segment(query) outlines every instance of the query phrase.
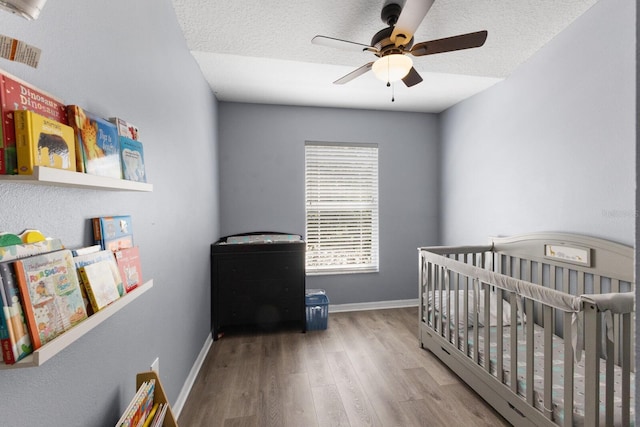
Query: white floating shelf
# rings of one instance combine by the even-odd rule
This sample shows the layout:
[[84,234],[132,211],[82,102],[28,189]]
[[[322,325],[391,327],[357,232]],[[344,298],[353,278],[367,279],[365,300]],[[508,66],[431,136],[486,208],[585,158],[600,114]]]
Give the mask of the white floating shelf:
[[7,365],[0,362],[0,370],[40,366],[45,362],[60,352],[126,306],[147,291],[153,287],[153,280],[149,280],[140,286],[89,317],[77,325],[41,347],[28,356],[13,365]]
[[154,190],[152,184],[94,175],[52,168],[36,166],[32,175],[0,175],[0,182],[10,182],[32,184],[94,189],[118,191],[131,191],[150,192]]

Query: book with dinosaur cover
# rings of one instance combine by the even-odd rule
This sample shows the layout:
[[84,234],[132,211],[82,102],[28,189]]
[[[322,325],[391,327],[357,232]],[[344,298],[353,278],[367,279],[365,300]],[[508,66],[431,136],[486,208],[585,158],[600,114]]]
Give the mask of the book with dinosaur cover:
[[14,112],[18,169],[18,174],[29,175],[33,174],[33,166],[44,166],[72,171],[76,170],[75,146],[73,130],[71,127],[47,118],[31,111],[22,110]]
[[5,72],[0,69],[0,111],[1,115],[0,132],[0,174],[17,174],[17,159],[16,140],[14,120],[14,110],[29,110],[55,121],[67,124],[66,109],[63,101]]
[[103,249],[107,249],[113,251],[133,247],[133,236],[131,220],[131,216],[127,215],[113,216],[92,218],[92,224],[95,242],[101,245]]
[[121,158],[123,177],[123,179],[140,182],[146,182],[146,176],[143,150],[143,146],[141,142],[124,137],[120,137]]
[[69,123],[74,130],[75,138],[75,145],[77,154],[76,165],[78,171],[85,172],[90,174],[115,178],[122,178],[120,154],[120,145],[116,125],[96,115],[86,111],[76,105],[68,105],[67,110]]
[[34,351],[87,318],[87,314],[82,295],[71,251],[66,249],[54,252],[43,254],[21,259],[14,262],[16,276],[25,315]]

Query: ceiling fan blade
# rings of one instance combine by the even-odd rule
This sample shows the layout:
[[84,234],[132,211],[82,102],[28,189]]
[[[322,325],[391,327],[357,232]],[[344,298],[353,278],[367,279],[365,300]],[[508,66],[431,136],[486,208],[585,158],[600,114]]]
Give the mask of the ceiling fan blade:
[[486,30],[471,33],[435,40],[418,43],[413,46],[410,53],[415,56],[421,56],[478,47],[482,46],[484,44],[488,34]]
[[332,83],[336,84],[344,84],[367,72],[372,69],[373,62],[370,62],[360,67],[346,75],[337,80]]
[[423,79],[422,78],[414,67],[412,67],[409,72],[402,80],[404,82],[407,87],[411,87],[423,81]]
[[362,52],[363,51],[369,51],[376,52],[378,50],[368,45],[335,38],[317,35],[310,41],[314,44],[334,48],[346,50]]
[[398,47],[407,45],[412,38],[415,32],[422,21],[433,4],[435,0],[407,0],[395,25],[392,33],[390,39]]

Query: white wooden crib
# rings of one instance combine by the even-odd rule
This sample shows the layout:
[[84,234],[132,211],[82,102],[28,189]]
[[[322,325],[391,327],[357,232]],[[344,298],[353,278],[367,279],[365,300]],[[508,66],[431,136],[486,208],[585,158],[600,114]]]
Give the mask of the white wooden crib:
[[485,246],[419,248],[420,322],[419,343],[438,357],[510,422],[517,426],[577,426],[625,426],[633,424],[634,374],[634,265],[633,248],[597,238],[560,233],[537,233],[505,238],[494,238]]

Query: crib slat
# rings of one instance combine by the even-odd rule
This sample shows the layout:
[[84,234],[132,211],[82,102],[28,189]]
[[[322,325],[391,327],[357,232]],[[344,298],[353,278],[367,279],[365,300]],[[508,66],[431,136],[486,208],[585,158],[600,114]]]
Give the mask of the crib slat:
[[[502,289],[498,288],[496,289],[497,307],[497,311],[498,325],[496,329],[496,375],[500,383],[504,383],[503,366],[503,298],[503,294]],[[513,321],[515,322],[515,317]]]
[[435,278],[434,276],[435,266],[433,263],[429,263],[427,271],[428,276],[428,291],[430,294],[431,301],[430,308],[431,306],[430,315],[430,326],[435,330],[437,330],[437,321],[435,301],[436,301]]
[[435,265],[434,276],[437,295],[438,306],[437,310],[438,316],[437,329],[436,329],[441,336],[444,336],[444,325],[446,320],[444,318],[444,305],[442,287],[442,277],[441,273],[442,267],[438,265]]
[[[620,349],[619,335],[620,327],[620,316],[614,316],[614,332],[613,337],[614,335],[614,358],[615,362],[619,364],[621,360]],[[611,279],[611,293],[620,293],[620,281],[616,279]]]
[[441,269],[442,282],[443,286],[443,290],[447,302],[446,307],[443,318],[443,331],[445,335],[448,342],[451,342],[451,330],[452,308],[452,301],[450,289],[450,282],[449,273],[447,268],[443,266]]
[[564,420],[563,424],[565,427],[569,427],[573,426],[574,392],[574,366],[573,361],[574,357],[572,343],[572,333],[571,326],[572,314],[565,311],[563,322],[564,352],[564,382],[563,386],[564,396]]
[[452,277],[453,290],[454,294],[454,313],[455,311],[453,329],[454,333],[453,342],[457,350],[459,347],[459,322],[460,318],[459,305],[459,273],[455,272]]
[[473,317],[473,360],[477,365],[479,361],[479,329],[478,325],[479,319],[478,307],[479,301],[479,288],[478,279],[473,278],[473,309],[472,307]]
[[614,353],[614,344],[606,338],[605,350],[606,354],[605,375],[605,415],[606,425],[613,425],[614,412],[614,408],[613,404],[614,400],[614,361],[613,357]]
[[491,293],[488,284],[482,283],[480,285],[481,289],[484,289],[484,329],[483,327],[484,335],[484,359],[485,371],[490,373],[491,368],[490,357],[490,330],[491,332],[490,323],[490,315],[491,311],[490,308],[491,300],[490,302]]
[[464,327],[464,336],[463,349],[465,356],[469,357],[469,326],[468,322],[469,318],[468,314],[469,312],[469,277],[465,275],[464,280],[464,291],[463,295],[464,299],[463,301],[464,313],[465,313],[463,321]]
[[[518,393],[517,366],[518,357],[517,346],[518,346],[517,339],[517,322],[513,321],[512,320],[510,328],[510,383],[511,391],[516,394]],[[514,292],[510,294],[511,316],[512,319],[517,319],[517,296]]]
[[599,380],[600,374],[599,363],[601,332],[600,328],[599,315],[595,305],[585,302],[583,310],[584,318],[585,354],[585,394],[585,426],[597,425],[599,418]]
[[553,419],[552,405],[553,371],[553,309],[550,307],[545,305],[543,308],[544,342],[545,353],[544,356],[544,414],[549,419]]
[[622,388],[621,392],[622,406],[622,416],[621,420],[623,426],[630,426],[630,406],[631,402],[630,393],[631,349],[632,349],[629,337],[633,337],[632,333],[631,320],[632,314],[627,313],[622,315],[622,321],[621,319],[623,341],[621,350],[622,354],[621,366],[622,370]]
[[585,273],[582,271],[577,271],[577,281],[578,279],[577,286],[577,290],[578,290],[576,295],[581,295],[585,293]]
[[525,346],[526,354],[526,400],[532,407],[534,404],[534,352],[535,348],[534,339],[534,330],[533,309],[534,307],[533,300],[526,299],[525,306],[526,307],[525,311],[527,316],[526,327],[526,342]]

